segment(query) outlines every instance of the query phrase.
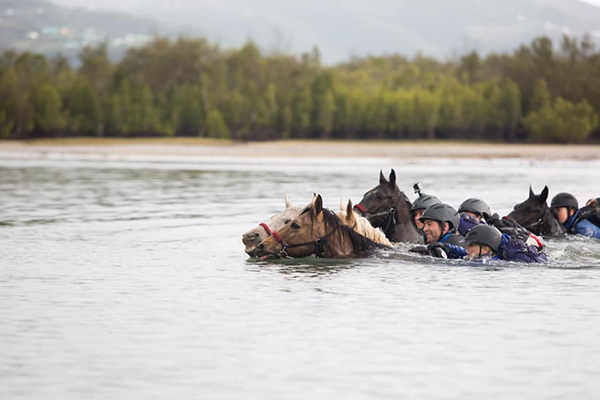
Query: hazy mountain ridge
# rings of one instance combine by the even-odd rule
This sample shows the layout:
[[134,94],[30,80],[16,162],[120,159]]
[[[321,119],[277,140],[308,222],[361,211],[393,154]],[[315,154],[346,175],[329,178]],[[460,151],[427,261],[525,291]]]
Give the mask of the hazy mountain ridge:
[[48,54],[61,53],[69,55],[74,55],[83,47],[88,44],[93,45],[106,40],[111,46],[113,51],[122,51],[129,45],[141,43],[150,38],[157,29],[157,24],[148,18],[130,16],[119,12],[99,11],[88,11],[83,9],[58,6],[45,0],[0,0],[0,48],[5,49],[11,48],[20,51],[32,51]]
[[[232,0],[216,2],[209,0],[182,0],[165,3],[160,0],[146,0],[142,6],[122,5],[91,0],[85,3],[91,6],[103,4],[156,19],[171,31],[183,32],[190,35],[204,35],[226,47],[239,45],[249,38],[255,39],[265,50],[282,50],[297,53],[308,50],[314,45],[320,46],[325,62],[338,62],[354,55],[397,53],[412,55],[419,52],[441,58],[475,49],[485,53],[492,51],[507,51],[544,34],[556,39],[564,33],[579,36],[585,32],[593,33],[600,41],[600,8],[577,0],[531,0],[485,1],[465,0],[452,2],[436,0],[373,0],[367,3],[357,0],[306,1],[285,3],[280,0],[256,0],[250,5],[245,0]],[[54,0],[66,3],[78,3],[83,0]]]
[[[108,37],[122,37],[131,31],[156,32],[172,35],[205,36],[225,47],[237,46],[252,38],[266,51],[303,52],[316,45],[320,48],[325,62],[332,63],[345,60],[352,56],[387,53],[401,53],[409,56],[419,53],[443,58],[473,50],[485,53],[496,51],[509,51],[537,36],[546,35],[556,40],[565,33],[576,36],[589,32],[596,41],[600,43],[600,8],[577,0],[511,0],[502,2],[467,0],[452,2],[433,0],[418,1],[410,0],[373,0],[367,4],[358,0],[305,1],[285,3],[280,0],[255,0],[250,6],[246,0],[232,0],[216,2],[209,0],[174,0],[166,3],[161,0],[147,0],[135,4],[113,0],[52,0],[56,3],[71,6],[85,6],[89,9],[116,10],[141,17],[130,17],[123,14],[54,7],[58,14],[64,13],[63,22],[79,18],[72,15],[84,15],[88,18],[96,18],[95,24],[103,27]],[[47,3],[41,0],[16,1],[0,0],[0,29],[5,29],[5,16],[2,11],[6,4]],[[23,28],[13,25],[12,29],[22,35],[18,45],[23,46],[23,34],[27,34]],[[7,47],[6,38],[15,37],[2,31],[2,47]]]

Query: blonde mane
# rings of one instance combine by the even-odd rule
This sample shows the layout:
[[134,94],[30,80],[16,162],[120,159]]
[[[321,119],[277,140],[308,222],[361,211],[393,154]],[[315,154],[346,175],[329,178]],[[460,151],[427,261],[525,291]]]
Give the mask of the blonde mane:
[[349,201],[345,211],[341,205],[342,210],[336,214],[343,224],[353,229],[357,233],[371,240],[376,243],[391,247],[394,246],[393,245],[382,231],[373,227],[367,219],[353,212],[353,210],[351,201]]

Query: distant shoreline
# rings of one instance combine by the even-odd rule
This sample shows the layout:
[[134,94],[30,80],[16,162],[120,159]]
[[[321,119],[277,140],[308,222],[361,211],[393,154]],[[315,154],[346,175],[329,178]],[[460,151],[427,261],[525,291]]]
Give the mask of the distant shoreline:
[[147,156],[159,158],[176,156],[197,157],[252,157],[267,158],[271,157],[298,158],[474,158],[524,158],[550,160],[600,160],[600,145],[507,144],[483,142],[449,141],[402,141],[290,140],[244,143],[201,138],[134,138],[130,139],[112,138],[60,138],[25,141],[0,141],[0,158],[14,158],[16,154],[22,155],[41,156],[49,154],[112,156]]

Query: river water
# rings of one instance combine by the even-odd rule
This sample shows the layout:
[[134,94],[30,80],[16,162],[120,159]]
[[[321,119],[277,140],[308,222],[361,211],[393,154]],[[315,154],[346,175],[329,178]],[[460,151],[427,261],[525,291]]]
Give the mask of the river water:
[[241,234],[283,208],[285,192],[295,204],[308,203],[314,191],[323,195],[327,207],[338,209],[340,197],[358,202],[364,192],[377,184],[379,170],[395,167],[400,188],[408,191],[419,180],[427,191],[456,206],[467,197],[477,196],[486,200],[494,211],[504,214],[527,196],[529,183],[537,193],[548,183],[551,197],[559,191],[570,191],[582,201],[600,194],[599,161],[543,161],[510,159],[458,160],[442,159],[294,159],[94,157],[50,154],[34,156],[4,153],[0,160],[0,399],[364,399],[368,398],[445,399],[486,398],[535,399],[595,398],[600,389],[600,241],[577,238],[547,241],[550,265],[530,266],[510,263],[478,266],[407,255],[405,245],[374,258],[354,260],[321,260],[313,258],[273,262],[250,261],[242,250]]

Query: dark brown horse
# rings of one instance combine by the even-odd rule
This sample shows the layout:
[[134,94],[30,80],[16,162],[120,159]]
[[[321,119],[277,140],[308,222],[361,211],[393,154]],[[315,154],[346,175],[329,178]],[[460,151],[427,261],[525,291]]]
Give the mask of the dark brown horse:
[[538,196],[535,194],[530,185],[529,192],[529,197],[524,201],[514,206],[513,210],[508,216],[534,234],[548,237],[552,237],[564,235],[567,232],[561,223],[554,216],[547,204],[547,200],[549,192],[547,185]]
[[377,243],[357,233],[350,227],[345,226],[333,212],[323,208],[322,197],[318,195],[313,205],[308,207],[296,218],[290,223],[286,225],[279,231],[273,231],[271,235],[256,246],[255,254],[263,259],[286,257],[304,257],[312,255],[325,258],[346,258],[366,256],[375,249],[388,247]]
[[355,207],[373,226],[382,229],[390,241],[395,242],[399,242],[422,243],[422,236],[413,225],[410,221],[410,211],[412,204],[404,193],[399,188],[396,183],[396,174],[392,168],[388,181],[380,170],[379,185],[367,192],[361,201]]

